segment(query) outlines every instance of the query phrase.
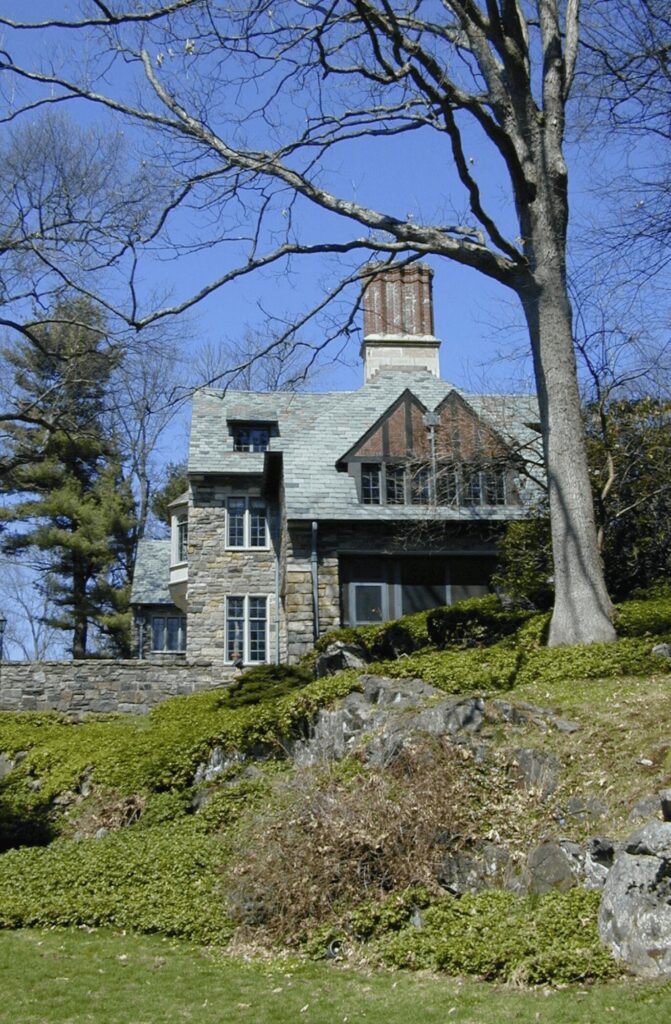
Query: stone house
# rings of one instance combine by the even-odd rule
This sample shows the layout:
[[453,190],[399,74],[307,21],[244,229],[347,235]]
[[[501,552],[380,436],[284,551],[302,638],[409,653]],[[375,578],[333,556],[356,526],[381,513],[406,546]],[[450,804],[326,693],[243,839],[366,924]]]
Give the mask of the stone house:
[[138,558],[132,598],[138,621],[143,622],[142,655],[155,657],[178,654],[225,665],[296,661],[320,634],[339,626],[379,622],[487,592],[495,563],[497,539],[506,521],[523,516],[533,487],[524,472],[525,457],[538,447],[538,408],[534,396],[466,394],[439,377],[439,340],[434,336],[431,269],[421,263],[381,272],[364,290],[363,386],[354,392],[278,393],[202,390],[194,397],[188,469],[190,490],[172,505],[172,539],[144,542]]

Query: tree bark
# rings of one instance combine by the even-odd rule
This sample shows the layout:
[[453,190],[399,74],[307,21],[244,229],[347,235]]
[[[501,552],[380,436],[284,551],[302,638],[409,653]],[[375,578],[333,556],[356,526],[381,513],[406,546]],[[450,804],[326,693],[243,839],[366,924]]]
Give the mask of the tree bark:
[[548,642],[550,646],[615,640],[615,632],[611,619],[612,607],[605,585],[598,546],[577,381],[571,314],[563,271],[544,267],[520,293],[531,339],[538,393],[548,486],[554,568],[555,600]]

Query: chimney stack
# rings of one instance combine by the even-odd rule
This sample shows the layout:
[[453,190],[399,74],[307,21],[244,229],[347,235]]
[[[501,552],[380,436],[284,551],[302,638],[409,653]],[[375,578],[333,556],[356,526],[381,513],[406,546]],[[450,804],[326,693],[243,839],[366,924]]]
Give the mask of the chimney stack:
[[[364,378],[367,383],[380,369],[411,370],[426,370],[439,377],[439,354],[440,342],[433,334],[432,278],[434,272],[424,263],[414,263],[405,267],[370,264],[365,270],[362,300],[364,319],[364,335],[361,353],[364,364]],[[379,267],[379,272],[372,277],[368,276]]]

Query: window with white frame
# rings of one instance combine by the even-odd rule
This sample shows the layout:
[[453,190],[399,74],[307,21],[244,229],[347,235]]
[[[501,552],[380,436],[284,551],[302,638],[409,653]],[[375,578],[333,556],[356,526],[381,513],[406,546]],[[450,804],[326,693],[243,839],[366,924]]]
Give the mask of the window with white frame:
[[226,547],[231,548],[268,548],[268,536],[266,510],[265,502],[261,499],[242,497],[228,497],[226,505],[227,513],[226,536]]
[[226,597],[226,660],[230,662],[242,661],[246,664],[263,663],[267,660],[267,596],[240,595]]
[[151,620],[151,650],[156,653],[184,653],[186,649],[186,617],[178,615],[152,615]]
[[177,562],[185,562],[187,559],[188,545],[188,516],[186,511],[179,514],[176,519],[175,553]]
[[264,452],[268,449],[270,436],[270,427],[264,424],[239,424],[234,427],[233,434],[234,442],[233,446],[235,451],[240,452]]

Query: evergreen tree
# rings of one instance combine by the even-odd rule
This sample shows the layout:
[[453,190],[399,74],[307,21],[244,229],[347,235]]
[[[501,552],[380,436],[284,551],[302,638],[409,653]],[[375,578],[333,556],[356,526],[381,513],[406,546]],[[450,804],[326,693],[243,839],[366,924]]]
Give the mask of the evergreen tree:
[[74,298],[58,303],[47,320],[31,325],[29,339],[2,353],[12,369],[18,415],[5,426],[1,488],[6,498],[0,517],[11,527],[3,537],[3,550],[13,555],[37,550],[47,556],[46,584],[57,612],[49,623],[73,632],[72,654],[76,659],[86,656],[91,622],[110,637],[116,653],[126,653],[128,621],[126,582],[133,523],[133,498],[123,476],[115,441],[103,428],[105,396],[121,354],[106,338],[104,318],[86,299]]

